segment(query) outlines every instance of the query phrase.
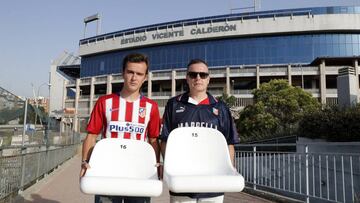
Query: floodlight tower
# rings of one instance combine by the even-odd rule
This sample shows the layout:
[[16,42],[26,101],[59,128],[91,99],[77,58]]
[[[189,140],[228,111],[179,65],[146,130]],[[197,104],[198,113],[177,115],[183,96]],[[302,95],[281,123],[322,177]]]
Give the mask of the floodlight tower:
[[94,21],[97,21],[97,30],[96,34],[99,35],[101,31],[101,17],[99,13],[92,15],[85,18],[84,19],[84,36],[83,36],[85,39],[86,35],[87,24]]
[[255,12],[261,9],[261,0],[253,0],[253,6],[244,7],[236,8],[230,8],[230,12],[232,15],[233,11],[240,10],[244,10],[253,9],[253,12]]

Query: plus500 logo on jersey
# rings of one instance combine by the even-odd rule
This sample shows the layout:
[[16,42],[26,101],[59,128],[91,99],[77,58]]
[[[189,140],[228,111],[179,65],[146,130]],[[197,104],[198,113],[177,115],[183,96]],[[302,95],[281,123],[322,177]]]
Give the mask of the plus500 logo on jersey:
[[121,132],[134,133],[138,133],[142,134],[145,130],[145,125],[137,123],[127,122],[121,122],[111,121],[109,125],[109,128],[110,132]]

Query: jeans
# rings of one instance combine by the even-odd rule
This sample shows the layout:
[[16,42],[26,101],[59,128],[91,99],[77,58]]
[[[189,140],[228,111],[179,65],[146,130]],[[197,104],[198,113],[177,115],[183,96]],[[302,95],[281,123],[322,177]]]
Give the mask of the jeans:
[[95,195],[95,203],[149,203],[151,202],[150,197],[136,197],[118,196],[111,196],[99,195]]
[[207,198],[199,198],[195,199],[185,196],[174,196],[170,195],[170,203],[223,203],[224,195],[219,196],[215,197]]

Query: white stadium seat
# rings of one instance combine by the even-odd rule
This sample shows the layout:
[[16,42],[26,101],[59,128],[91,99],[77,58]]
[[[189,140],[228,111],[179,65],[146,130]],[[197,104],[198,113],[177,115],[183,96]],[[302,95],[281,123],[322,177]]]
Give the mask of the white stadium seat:
[[172,131],[169,136],[167,141],[164,165],[164,178],[171,192],[186,193],[191,192],[195,193],[208,192],[239,192],[243,190],[244,186],[244,179],[231,164],[227,143],[222,133],[217,130],[209,128],[193,127],[180,127]]
[[131,196],[152,197],[161,195],[162,191],[162,182],[158,180],[157,174],[156,159],[155,153],[151,145],[146,142],[142,141],[127,139],[107,138],[99,141],[94,148],[89,163],[90,167],[80,181],[81,191],[88,194],[112,195],[127,196]]

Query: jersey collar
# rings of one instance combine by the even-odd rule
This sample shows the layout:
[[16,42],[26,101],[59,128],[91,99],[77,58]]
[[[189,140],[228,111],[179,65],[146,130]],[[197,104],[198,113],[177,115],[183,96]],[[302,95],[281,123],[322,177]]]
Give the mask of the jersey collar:
[[[185,103],[188,103],[189,96],[189,92],[186,92],[178,96],[177,100]],[[208,92],[206,92],[208,96],[209,100],[210,105],[211,104],[214,104],[218,102],[218,100],[212,95]]]

